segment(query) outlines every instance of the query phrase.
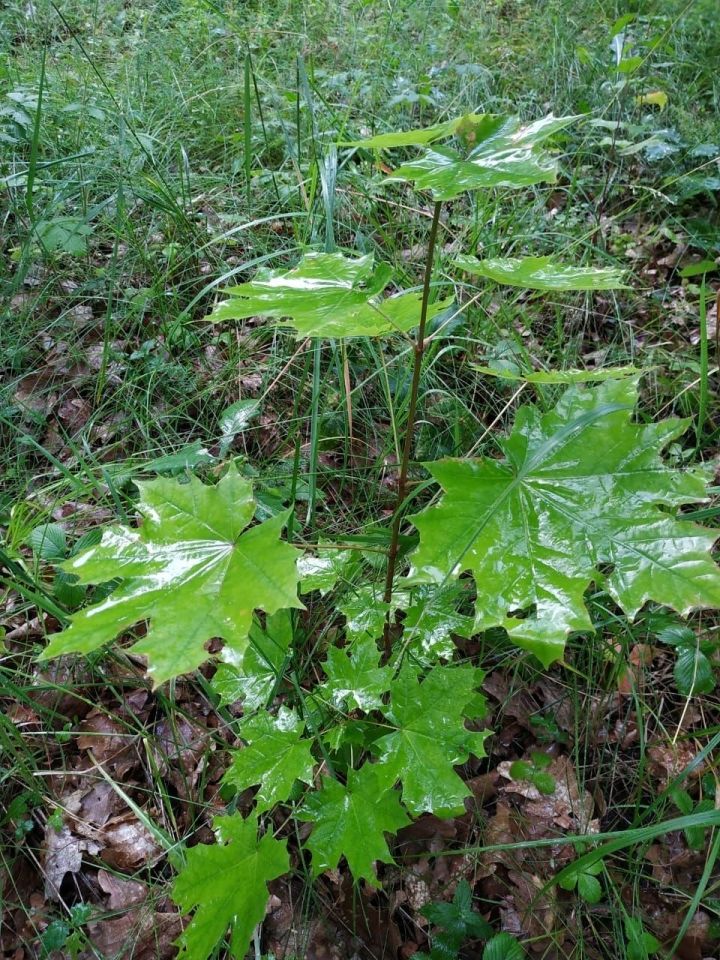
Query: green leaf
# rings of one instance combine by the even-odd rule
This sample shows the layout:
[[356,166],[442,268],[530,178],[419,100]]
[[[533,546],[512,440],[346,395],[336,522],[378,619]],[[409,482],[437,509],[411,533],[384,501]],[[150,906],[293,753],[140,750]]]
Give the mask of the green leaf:
[[[279,270],[260,272],[255,280],[227,289],[232,298],[220,304],[208,318],[214,322],[260,316],[271,318],[291,325],[298,336],[332,338],[382,336],[408,331],[417,325],[420,319],[421,297],[420,292],[404,292],[383,299],[381,295],[391,278],[393,270],[386,263],[374,268],[372,255],[349,259],[340,253],[311,253],[305,255],[297,266],[287,271]],[[429,305],[428,320],[447,308],[453,297]]]
[[389,179],[412,182],[419,189],[430,189],[435,200],[451,200],[466,190],[493,187],[515,188],[556,180],[557,162],[537,148],[541,142],[579,118],[572,116],[556,118],[552,114],[526,125],[517,118],[487,115],[464,118],[468,121],[461,130],[465,143],[473,148],[468,151],[459,152],[445,147],[430,148],[418,159],[405,164],[393,172]]
[[218,845],[198,845],[187,851],[185,866],[175,881],[172,897],[185,913],[196,910],[192,920],[180,938],[181,956],[193,960],[206,960],[231,925],[230,951],[235,960],[242,960],[249,945],[255,926],[263,920],[269,895],[266,884],[287,872],[290,866],[285,841],[276,841],[269,832],[257,840],[257,818],[243,819],[238,813],[230,816],[216,818],[214,824]]
[[292,710],[282,707],[275,719],[268,713],[262,712],[242,721],[239,735],[249,744],[244,748],[234,752],[233,759],[223,778],[223,782],[231,784],[241,791],[252,786],[261,785],[255,797],[258,812],[269,810],[277,803],[287,801],[297,780],[312,785],[315,762],[311,752],[312,741],[300,739],[305,725]]
[[452,635],[468,637],[472,634],[473,618],[459,613],[456,607],[464,592],[462,584],[451,584],[439,590],[436,586],[418,587],[406,593],[405,598],[400,590],[394,594],[395,601],[405,608],[405,618],[403,622],[403,650],[412,652],[416,657],[425,662],[432,662],[440,658],[451,659],[457,647]]
[[466,272],[492,280],[498,283],[542,291],[566,291],[603,290],[625,288],[622,271],[610,268],[580,267],[556,263],[551,257],[501,258],[480,260],[470,256],[459,256],[454,261],[455,265]]
[[508,933],[503,932],[496,935],[486,943],[482,956],[482,960],[525,960],[526,954],[522,946],[513,936]]
[[37,557],[46,561],[58,562],[66,558],[67,546],[65,532],[62,526],[56,523],[43,523],[33,529],[28,537],[27,542]]
[[483,742],[490,732],[474,733],[464,727],[468,706],[476,707],[476,689],[482,676],[475,668],[453,665],[434,667],[421,683],[418,670],[406,664],[396,679],[392,682],[390,704],[382,708],[386,719],[395,729],[374,744],[380,756],[380,769],[388,785],[402,780],[403,802],[414,815],[424,812],[445,813],[462,809],[464,799],[471,793],[453,767],[466,761],[471,753],[478,757],[485,756]]
[[318,690],[319,695],[328,698],[338,710],[346,710],[359,709],[368,712],[381,706],[383,694],[389,690],[392,674],[390,668],[379,666],[380,654],[376,642],[367,634],[354,641],[350,647],[343,650],[331,646],[327,652],[327,662],[323,665],[327,677],[326,681]]
[[633,366],[611,367],[595,370],[582,370],[574,369],[551,371],[538,371],[526,373],[520,373],[507,369],[498,369],[476,364],[472,364],[473,369],[485,375],[515,381],[543,384],[569,384],[591,382],[602,382],[609,379],[617,379],[637,376],[644,371]]
[[674,676],[678,690],[683,696],[687,696],[711,693],[715,688],[715,676],[712,664],[696,644],[692,646],[688,645],[681,645],[677,647],[677,657],[674,669]]
[[93,228],[83,220],[75,217],[59,217],[51,220],[38,221],[35,227],[37,235],[43,247],[49,252],[64,253],[74,256],[84,255],[87,251],[87,239],[93,232]]
[[300,592],[304,594],[316,589],[325,594],[334,587],[338,580],[342,577],[353,558],[353,551],[338,549],[331,542],[321,540],[312,553],[305,553],[298,562],[298,572],[301,580]]
[[282,608],[303,608],[297,596],[296,561],[299,551],[278,539],[288,513],[247,529],[255,510],[251,484],[232,467],[215,486],[206,486],[193,476],[186,484],[164,478],[138,484],[142,495],[138,507],[145,520],[139,530],[118,526],[107,529],[99,545],[67,561],[62,568],[77,575],[82,583],[100,583],[115,577],[123,581],[105,600],[74,615],[70,627],[52,638],[41,659],[68,653],[89,653],[145,619],[151,622],[146,636],[134,645],[133,652],[148,657],[148,670],[155,684],[193,670],[209,657],[204,644],[214,636],[226,640],[223,657],[238,664],[246,648],[254,610],[261,609],[270,615]]
[[245,431],[259,409],[259,401],[251,399],[244,399],[236,402],[227,407],[220,418],[221,439],[219,445],[219,457],[224,457],[236,436]]
[[686,625],[678,624],[672,624],[658,631],[657,638],[660,642],[676,647],[696,645],[696,636],[693,630]]
[[404,131],[392,132],[357,141],[341,142],[340,146],[356,147],[368,149],[387,149],[396,147],[424,145],[453,135],[462,129],[470,128],[487,120],[494,120],[493,115],[483,115],[471,114],[427,127]]
[[339,611],[346,617],[346,638],[352,641],[366,637],[377,639],[383,635],[387,613],[391,607],[382,600],[382,589],[371,585],[356,588],[353,592],[348,594],[338,606]]
[[142,468],[144,472],[167,473],[174,475],[182,474],[194,469],[199,466],[213,463],[215,459],[203,445],[199,439],[185,446],[175,452],[155,458],[142,464]]
[[661,948],[661,943],[651,934],[645,931],[642,922],[638,919],[628,916],[624,916],[624,924],[627,941],[627,960],[646,960],[647,956],[656,952]]
[[602,887],[597,878],[585,872],[579,874],[577,882],[578,895],[585,901],[590,904],[598,904],[602,898]]
[[529,780],[533,773],[533,766],[530,762],[521,760],[519,761],[514,761],[510,766],[509,771],[510,775],[513,780]]
[[219,696],[221,704],[230,705],[242,700],[244,713],[252,712],[266,705],[281,676],[287,653],[293,638],[292,625],[288,610],[281,610],[266,619],[265,629],[254,619],[249,632],[249,645],[239,659],[239,664],[220,663],[211,681],[211,686]]
[[425,465],[446,493],[440,502],[412,518],[420,534],[420,545],[412,557],[411,581],[443,583],[469,569],[476,582],[476,630],[503,625],[518,645],[533,652],[546,666],[562,657],[566,636],[571,632],[593,629],[583,594],[605,565],[604,587],[631,618],[650,598],[686,614],[695,608],[720,607],[720,573],[709,552],[717,534],[661,510],[703,499],[709,472],[704,466],[681,471],[665,466],[660,455],[664,447],[686,429],[687,421],[670,420],[651,425],[632,422],[637,396],[636,380],[607,381],[594,389],[571,387],[548,414],[530,406],[520,408],[513,431],[504,444],[505,459],[445,460]]
[[443,933],[432,938],[433,953],[444,953],[449,957],[455,957],[464,940],[468,938],[487,938],[492,935],[492,927],[472,907],[472,891],[467,881],[463,879],[458,884],[452,903],[440,902],[430,903],[420,909],[420,913],[434,924],[443,928]]
[[321,790],[310,794],[297,815],[299,819],[313,823],[313,830],[305,845],[312,854],[312,868],[315,875],[336,867],[343,855],[355,879],[365,878],[371,885],[378,885],[374,862],[393,863],[384,834],[394,833],[410,821],[402,808],[398,792],[388,788],[378,773],[377,764],[365,763],[358,771],[350,770],[346,787],[335,780],[326,779]]
[[556,781],[551,775],[543,772],[534,772],[531,778],[532,782],[539,792],[544,795],[550,795],[554,793],[556,788]]

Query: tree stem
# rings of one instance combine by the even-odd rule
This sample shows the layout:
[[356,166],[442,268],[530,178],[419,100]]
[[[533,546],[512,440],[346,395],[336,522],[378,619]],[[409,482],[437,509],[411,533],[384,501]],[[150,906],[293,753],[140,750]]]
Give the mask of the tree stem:
[[[425,334],[435,250],[442,202],[436,201],[434,205],[432,222],[429,235],[424,277],[420,319],[414,349],[414,360],[407,423],[405,432],[398,484],[398,493],[388,552],[384,597],[384,602],[389,604],[392,600],[394,578],[399,548],[400,525],[402,521],[401,510],[406,497],[409,466],[413,445],[418,394],[422,364],[425,348]],[[389,657],[392,645],[391,636],[390,612],[388,612],[384,634],[385,657]]]

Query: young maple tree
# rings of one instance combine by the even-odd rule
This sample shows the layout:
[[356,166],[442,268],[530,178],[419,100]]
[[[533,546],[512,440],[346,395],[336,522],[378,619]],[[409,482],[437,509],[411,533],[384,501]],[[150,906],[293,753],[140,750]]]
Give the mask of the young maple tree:
[[[421,154],[397,168],[390,178],[431,192],[434,203],[422,292],[386,293],[394,272],[368,255],[309,251],[293,268],[267,271],[234,288],[210,316],[214,323],[260,316],[310,338],[405,337],[414,329],[412,379],[384,586],[370,582],[356,554],[345,544],[322,541],[300,549],[282,540],[290,509],[257,523],[252,484],[231,464],[215,485],[164,479],[139,484],[141,527],[114,526],[105,531],[101,542],[63,565],[83,583],[120,582],[103,600],[74,614],[70,627],[53,638],[42,657],[92,652],[145,620],[150,628],[132,649],[145,656],[154,685],[195,669],[208,658],[206,644],[212,637],[224,640],[213,685],[222,703],[244,703],[238,733],[246,746],[234,752],[223,782],[239,791],[257,786],[253,813],[215,817],[216,844],[189,848],[174,888],[174,899],[193,918],[180,939],[183,957],[205,960],[229,930],[231,955],[243,957],[268,900],[267,883],[292,869],[286,839],[275,836],[272,813],[280,804],[312,830],[292,857],[308,857],[314,876],[345,861],[355,879],[380,884],[376,864],[394,862],[387,837],[424,812],[448,817],[461,811],[469,791],[456,767],[484,753],[482,670],[458,661],[454,639],[498,626],[546,667],[562,658],[568,634],[593,630],[584,593],[596,581],[631,618],[651,599],[681,612],[720,605],[720,572],[709,554],[716,534],[682,518],[679,507],[703,499],[710,471],[701,465],[679,471],[665,463],[662,451],[688,427],[684,419],[644,424],[635,420],[639,372],[631,368],[527,375],[528,381],[568,384],[552,410],[521,406],[498,459],[445,459],[423,465],[442,492],[438,500],[410,517],[404,515],[428,322],[454,306],[453,296],[432,301],[436,243],[442,204],[468,190],[523,187],[556,179],[557,162],[541,145],[578,118],[549,116],[525,125],[515,118],[473,114],[420,130],[387,134],[345,146],[378,151],[417,146]],[[458,269],[487,281],[542,290],[616,289],[623,284],[615,270],[558,263],[547,257],[479,259],[464,255],[453,260]],[[344,645],[328,645],[315,687],[301,687],[292,665],[301,599],[315,590],[345,617]],[[420,541],[406,558],[403,552],[402,522],[413,525]],[[354,580],[353,590],[334,597],[340,579]]]

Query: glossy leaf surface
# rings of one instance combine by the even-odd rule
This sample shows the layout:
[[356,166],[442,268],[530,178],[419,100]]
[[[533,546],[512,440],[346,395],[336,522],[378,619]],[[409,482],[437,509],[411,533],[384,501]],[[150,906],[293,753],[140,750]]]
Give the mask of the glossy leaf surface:
[[463,118],[465,122],[452,132],[460,133],[467,148],[460,151],[445,147],[435,146],[427,149],[422,156],[401,166],[391,174],[389,179],[412,182],[417,188],[431,190],[435,200],[451,200],[467,190],[494,187],[517,188],[543,182],[554,182],[558,169],[555,159],[538,149],[541,143],[576,120],[575,116],[555,117],[551,114],[532,123],[524,124],[517,118],[489,115]]
[[386,617],[390,607],[382,600],[382,591],[379,587],[371,585],[359,587],[344,597],[338,608],[346,618],[346,638],[351,641],[368,637],[372,639],[377,639],[383,635]]
[[214,486],[205,485],[193,476],[187,484],[164,478],[138,484],[142,493],[137,507],[144,519],[140,530],[119,526],[106,530],[100,544],[66,562],[63,569],[78,576],[81,583],[98,583],[121,577],[122,582],[105,600],[74,615],[70,627],[55,636],[43,654],[43,659],[67,653],[89,653],[144,620],[151,621],[146,635],[132,647],[134,653],[147,656],[149,672],[155,684],[193,670],[209,657],[204,645],[212,637],[220,637],[227,643],[223,656],[238,663],[244,653],[255,608],[271,614],[282,608],[303,607],[298,599],[296,561],[300,551],[279,539],[287,514],[282,514],[246,530],[256,509],[251,484],[233,468]]
[[400,602],[404,609],[402,649],[411,651],[414,656],[423,662],[432,662],[440,658],[450,659],[457,648],[452,635],[468,637],[472,634],[474,618],[458,612],[458,604],[464,592],[462,585],[457,582],[440,588],[434,585],[417,587],[403,596],[402,592],[395,592],[396,602]]
[[391,685],[390,704],[382,709],[386,720],[395,729],[375,743],[380,758],[379,771],[389,786],[401,780],[404,805],[415,815],[425,812],[444,814],[460,809],[470,791],[453,767],[466,761],[471,753],[478,757],[485,756],[483,742],[488,734],[471,732],[464,725],[465,717],[477,717],[482,711],[482,701],[475,692],[483,674],[474,668],[454,665],[434,667],[421,682],[416,669],[406,664]]
[[604,587],[631,618],[651,598],[686,614],[697,608],[720,606],[720,573],[709,552],[717,534],[661,510],[703,499],[709,472],[705,467],[680,471],[664,465],[660,455],[665,445],[685,432],[687,421],[670,420],[648,425],[632,422],[638,393],[635,379],[609,380],[595,388],[571,387],[547,415],[530,405],[520,409],[502,460],[445,460],[425,465],[446,493],[440,502],[412,518],[420,534],[420,545],[412,558],[411,579],[440,583],[469,569],[476,582],[476,629],[504,625],[517,644],[535,653],[545,666],[562,656],[567,633],[593,628],[584,602],[584,590],[606,570]]
[[330,647],[327,652],[327,660],[323,666],[326,674],[326,681],[319,689],[319,694],[330,700],[338,710],[352,710],[359,709],[367,712],[380,707],[383,695],[390,687],[392,672],[387,666],[380,666],[380,654],[376,641],[366,634],[359,638],[346,649]]
[[258,841],[256,817],[244,819],[238,814],[215,818],[214,825],[218,843],[213,845],[198,845],[187,851],[186,864],[175,881],[172,897],[185,913],[195,911],[192,920],[181,936],[179,956],[192,960],[206,960],[231,926],[230,953],[238,960],[245,956],[255,926],[264,919],[268,898],[267,883],[287,872],[290,866],[285,841],[276,841],[269,832]]
[[625,287],[622,271],[610,268],[580,267],[558,263],[550,257],[496,258],[482,260],[469,256],[461,256],[454,259],[454,264],[463,271],[492,280],[497,283],[544,291],[583,291],[616,289]]
[[220,662],[211,682],[211,686],[220,697],[221,703],[227,705],[242,701],[245,715],[267,704],[280,678],[293,637],[289,610],[281,610],[266,618],[264,629],[255,618],[249,632],[249,644],[239,660],[233,663]]
[[346,787],[335,780],[326,779],[321,790],[310,794],[297,815],[299,819],[313,823],[313,830],[305,844],[312,854],[312,868],[315,875],[336,867],[341,857],[345,857],[355,880],[363,878],[373,885],[378,885],[374,862],[393,863],[384,833],[394,833],[410,821],[402,807],[398,792],[389,788],[379,776],[376,764],[366,763],[357,771],[350,769]]
[[314,761],[311,751],[312,740],[302,739],[304,724],[293,711],[281,707],[277,717],[273,717],[267,712],[262,712],[243,720],[240,727],[240,736],[247,742],[247,746],[234,752],[232,761],[223,778],[223,782],[233,784],[240,791],[252,786],[261,785],[255,798],[259,813],[271,809],[275,803],[287,801],[297,779],[311,785],[313,779]]
[[[271,318],[291,326],[298,336],[332,338],[385,336],[408,331],[419,324],[421,300],[420,292],[406,292],[383,298],[382,293],[391,279],[392,271],[388,264],[380,264],[375,269],[372,255],[349,259],[341,253],[307,253],[297,266],[287,271],[277,270],[260,272],[255,280],[227,289],[232,298],[220,304],[208,318],[212,321],[235,320],[258,316]],[[453,302],[451,298],[430,305],[428,319],[447,308]]]

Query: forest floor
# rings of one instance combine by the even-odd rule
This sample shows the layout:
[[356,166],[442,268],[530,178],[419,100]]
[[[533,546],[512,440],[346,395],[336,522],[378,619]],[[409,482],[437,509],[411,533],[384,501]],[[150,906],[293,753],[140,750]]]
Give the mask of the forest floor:
[[[11,960],[175,957],[183,920],[169,895],[174,875],[165,840],[190,846],[212,840],[210,824],[227,800],[222,783],[240,707],[220,703],[211,686],[212,666],[152,690],[140,660],[123,650],[38,663],[36,656],[86,594],[56,567],[110,521],[133,521],[138,480],[196,472],[210,477],[234,457],[270,510],[292,503],[301,522],[313,500],[315,534],[358,535],[393,513],[406,378],[394,347],[382,341],[329,342],[316,388],[308,374],[312,349],[274,326],[206,322],[223,286],[251,278],[259,266],[293,264],[304,249],[322,247],[327,226],[319,169],[333,144],[474,112],[588,115],[561,141],[560,178],[553,186],[464,197],[447,205],[440,242],[444,253],[545,254],[627,270],[629,288],[590,294],[533,295],[489,284],[480,290],[424,369],[415,460],[491,451],[522,403],[514,382],[479,374],[473,364],[503,371],[640,366],[642,416],[690,418],[690,430],[668,452],[675,465],[713,462],[719,447],[717,293],[720,282],[720,37],[715,0],[573,0],[247,0],[4,0],[0,5],[0,526],[2,530],[0,778],[0,951]],[[489,756],[462,767],[473,798],[461,818],[422,817],[398,834],[380,889],[354,886],[345,866],[311,881],[300,873],[272,884],[267,917],[255,939],[256,958],[408,958],[437,934],[422,909],[451,899],[461,878],[470,884],[474,910],[538,958],[671,957],[693,960],[720,956],[720,843],[701,817],[720,797],[718,690],[688,697],[677,686],[674,651],[657,637],[677,617],[656,605],[627,621],[599,590],[589,598],[596,634],[570,640],[564,663],[547,670],[501,638],[483,646]],[[333,214],[336,245],[390,261],[407,287],[420,284],[431,209],[420,193],[381,183],[388,168],[340,147]],[[516,847],[517,842],[561,837],[581,826],[627,837],[604,868],[602,899],[546,887],[570,855],[567,845]],[[552,791],[512,778],[510,765],[537,752],[549,757]],[[704,612],[689,619],[696,636],[715,655],[718,618]],[[644,828],[695,811],[696,827],[660,834]],[[470,922],[459,930],[459,957],[480,957]],[[720,508],[710,499],[693,516],[717,526]],[[233,416],[245,400],[255,401],[247,423]]]

